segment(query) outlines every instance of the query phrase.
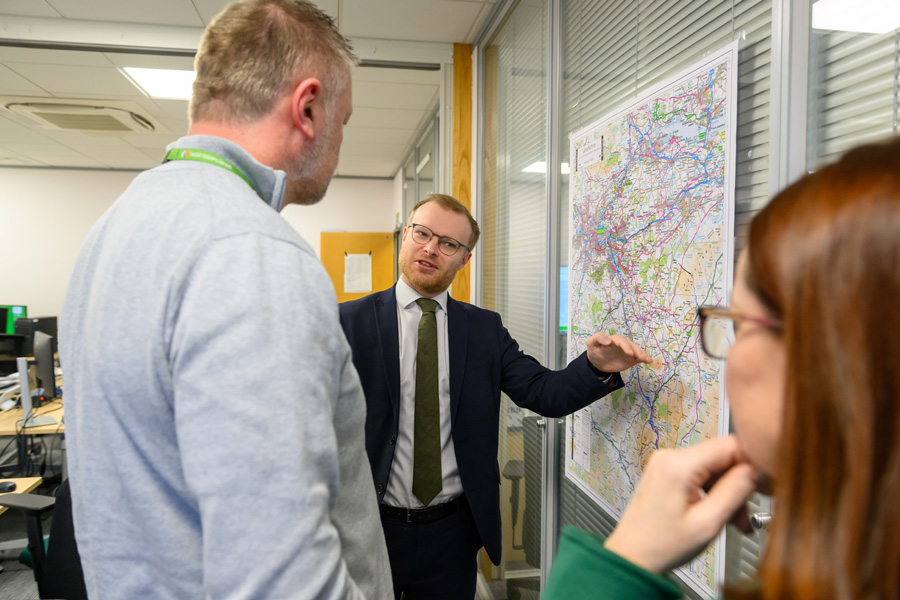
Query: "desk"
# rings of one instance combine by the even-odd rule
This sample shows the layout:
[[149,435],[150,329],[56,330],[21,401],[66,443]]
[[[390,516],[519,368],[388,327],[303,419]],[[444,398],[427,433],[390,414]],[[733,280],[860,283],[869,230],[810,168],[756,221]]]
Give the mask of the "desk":
[[33,410],[34,415],[49,415],[54,417],[57,421],[55,424],[32,427],[23,430],[15,423],[23,418],[23,412],[21,408],[14,408],[0,414],[0,436],[13,436],[20,432],[28,435],[51,434],[64,433],[65,429],[64,425],[60,423],[63,413],[63,405],[62,400],[58,399],[50,402],[38,408]]
[[[16,444],[17,452],[17,461],[15,467],[0,466],[0,474],[12,471],[21,471],[27,463],[27,436],[65,433],[65,425],[60,422],[63,416],[63,403],[61,399],[55,399],[32,411],[36,415],[47,415],[52,416],[56,419],[57,423],[22,429],[16,422],[23,418],[23,412],[21,408],[14,408],[0,414],[0,436],[17,436]],[[65,463],[63,457],[63,474],[65,478]],[[23,435],[18,437],[19,432]]]
[[[27,478],[22,478],[0,479],[0,481],[12,481],[16,483],[16,490],[8,493],[27,493],[35,489],[42,481],[42,477],[25,477]],[[0,506],[0,515],[7,510],[7,507]],[[6,494],[0,494],[1,496]]]

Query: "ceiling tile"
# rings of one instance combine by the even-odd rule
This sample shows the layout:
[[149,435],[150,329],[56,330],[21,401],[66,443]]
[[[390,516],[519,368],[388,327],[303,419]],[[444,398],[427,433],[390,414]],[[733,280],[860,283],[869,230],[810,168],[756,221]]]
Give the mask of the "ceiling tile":
[[155,159],[149,158],[146,153],[122,141],[120,145],[112,146],[98,146],[79,148],[82,152],[97,161],[110,168],[131,169],[147,169],[161,164],[162,156],[158,155]]
[[162,154],[161,149],[166,147],[170,143],[182,136],[180,134],[166,133],[133,133],[125,135],[122,139],[130,145],[138,149],[152,151],[158,159]]
[[55,141],[61,145],[80,150],[84,148],[101,146],[110,147],[120,147],[123,143],[121,135],[116,134],[86,133],[78,131],[65,130],[45,129],[43,132],[44,136]]
[[383,0],[376,2],[369,0],[342,0],[343,6],[342,17],[343,33],[347,36],[452,43],[465,41],[473,25],[479,17],[484,6],[484,2],[454,2],[446,0]]
[[354,110],[351,119],[354,127],[374,127],[379,128],[388,127],[411,130],[416,129],[423,117],[423,111],[394,109],[390,108],[373,108],[361,107]]
[[19,74],[0,64],[0,89],[6,95],[48,95],[47,92]]
[[20,63],[50,65],[95,66],[100,67],[109,67],[113,63],[101,53],[97,52],[58,50],[34,48],[0,47],[0,62],[9,63]]
[[42,17],[60,17],[59,13],[52,8],[45,0],[0,0],[0,14],[19,16]]
[[142,105],[151,105],[154,107],[150,111],[155,116],[159,115],[159,118],[173,119],[178,120],[183,123],[184,127],[180,126],[176,131],[180,131],[186,127],[188,120],[188,101],[184,100],[156,99],[147,99]]
[[[227,5],[228,0],[192,0],[205,26]],[[313,0],[314,4],[334,18],[337,18],[339,0]]]
[[341,27],[341,23],[338,21],[339,17],[340,5],[341,0],[312,0],[314,4],[338,22],[338,26]]
[[193,2],[199,14],[204,26],[208,25],[211,21],[227,4],[229,0],[194,0]]
[[372,157],[364,157],[346,156],[341,155],[336,172],[337,175],[366,177],[390,177],[396,169],[396,162],[390,159],[376,156]]
[[412,137],[415,133],[415,129],[402,129],[385,127],[375,128],[366,128],[349,126],[344,129],[343,136],[344,144],[356,143],[373,144],[383,143],[407,145]]
[[344,143],[341,147],[341,156],[376,156],[380,155],[385,158],[391,157],[394,163],[399,162],[400,155],[405,148],[405,144],[367,143]]
[[7,166],[42,166],[45,164],[38,161],[22,155],[7,147],[0,147],[0,165]]
[[47,91],[59,97],[90,97],[129,98],[135,95],[137,89],[124,76],[114,68],[39,65],[19,63],[5,63],[11,68],[21,75]]
[[371,82],[394,83],[417,84],[432,85],[439,86],[441,81],[441,75],[440,71],[434,71],[371,67],[364,67],[360,66],[353,69],[351,73],[351,77],[354,85],[358,82]]
[[51,144],[54,141],[42,135],[40,131],[25,124],[18,121],[24,118],[0,109],[0,139],[4,144],[37,143]]
[[163,69],[184,70],[193,70],[193,57],[187,57],[129,54],[103,53],[109,63],[117,67],[130,67]]
[[411,109],[423,112],[436,100],[439,90],[439,86],[365,82],[358,82],[353,85],[354,110],[365,107],[388,107],[400,109]]
[[153,167],[159,164],[163,161],[160,157],[161,153],[158,149],[146,149],[138,148],[148,159]]
[[202,27],[204,24],[191,0],[153,0],[153,2],[143,2],[115,0],[52,0],[46,0],[60,15],[68,19],[73,19],[181,26]]
[[171,141],[186,135],[188,127],[188,123],[187,119],[160,119],[160,121],[171,133]]
[[59,145],[35,144],[17,144],[16,148],[19,153],[27,157],[47,165],[70,167],[90,167],[99,168],[104,166],[102,164],[77,151],[67,147]]
[[[192,69],[193,58],[129,54],[0,47],[0,96],[87,100],[115,106],[125,103],[159,125],[161,132],[124,134],[99,140],[83,133],[48,129],[0,109],[0,140],[7,145],[25,143],[44,152],[43,163],[61,166],[100,166],[99,162],[78,153],[79,148],[101,145],[115,155],[116,144],[127,144],[134,152],[124,152],[115,168],[128,168],[147,159],[154,165],[165,146],[188,131],[187,101],[148,99],[116,69],[129,66],[157,68]],[[358,67],[352,70],[354,86],[354,114],[345,132],[345,155],[337,171],[346,175],[390,176],[399,164],[399,152],[408,147],[429,108],[435,103],[442,81],[442,72]],[[344,34],[351,37],[436,42],[463,41],[494,1],[466,0],[312,0],[338,20]],[[227,4],[227,0],[0,0],[0,14],[28,17],[200,27],[208,23]],[[22,160],[35,160],[22,154]]]

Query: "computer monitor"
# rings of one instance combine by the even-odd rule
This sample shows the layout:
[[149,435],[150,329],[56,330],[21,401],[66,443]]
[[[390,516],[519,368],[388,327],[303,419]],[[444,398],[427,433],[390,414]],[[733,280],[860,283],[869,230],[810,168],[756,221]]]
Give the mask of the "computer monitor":
[[44,389],[42,396],[45,401],[50,400],[56,397],[55,373],[54,348],[53,338],[41,331],[36,331],[34,335],[33,347],[34,353],[34,361],[38,382],[38,387]]
[[15,325],[15,333],[25,336],[24,348],[25,356],[34,355],[33,342],[35,333],[39,331],[52,338],[51,343],[53,355],[57,352],[57,338],[58,334],[57,321],[57,317],[35,317],[31,318],[24,318],[16,320]]
[[7,334],[15,334],[15,321],[20,318],[27,318],[27,307],[23,305],[0,305],[0,327],[2,330],[0,333]]
[[[38,390],[44,388],[44,394],[35,394],[35,398],[52,399],[55,395],[55,368],[52,350],[52,337],[38,331],[34,337],[34,361],[30,361],[36,366]],[[16,423],[23,428],[57,424],[55,418],[48,416],[34,416],[33,411],[34,405],[29,374],[29,360],[25,357],[19,357],[17,361],[20,380],[21,404],[23,412],[23,418]]]

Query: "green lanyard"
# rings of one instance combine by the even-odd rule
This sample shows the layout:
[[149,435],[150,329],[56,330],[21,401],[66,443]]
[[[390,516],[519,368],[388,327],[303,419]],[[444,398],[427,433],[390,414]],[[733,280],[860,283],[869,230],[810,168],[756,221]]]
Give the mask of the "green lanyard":
[[214,165],[225,169],[239,176],[256,192],[255,188],[251,182],[245,174],[233,164],[225,159],[213,153],[198,149],[190,149],[174,148],[167,153],[164,162],[179,160],[190,160],[202,162]]

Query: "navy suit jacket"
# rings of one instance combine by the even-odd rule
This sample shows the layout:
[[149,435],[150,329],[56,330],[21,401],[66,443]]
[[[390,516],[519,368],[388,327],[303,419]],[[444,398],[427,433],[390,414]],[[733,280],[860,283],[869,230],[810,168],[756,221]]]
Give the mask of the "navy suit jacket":
[[[613,385],[604,385],[590,367],[584,352],[561,371],[549,370],[521,351],[502,323],[499,314],[448,298],[447,311],[452,436],[462,485],[483,544],[493,562],[499,564],[501,549],[499,497],[500,471],[497,464],[500,396],[502,390],[518,405],[548,417],[562,417],[623,386],[620,377],[616,377]],[[366,446],[379,503],[384,500],[398,435],[400,391],[399,338],[395,289],[391,288],[340,305],[340,317],[365,394],[367,405]]]

